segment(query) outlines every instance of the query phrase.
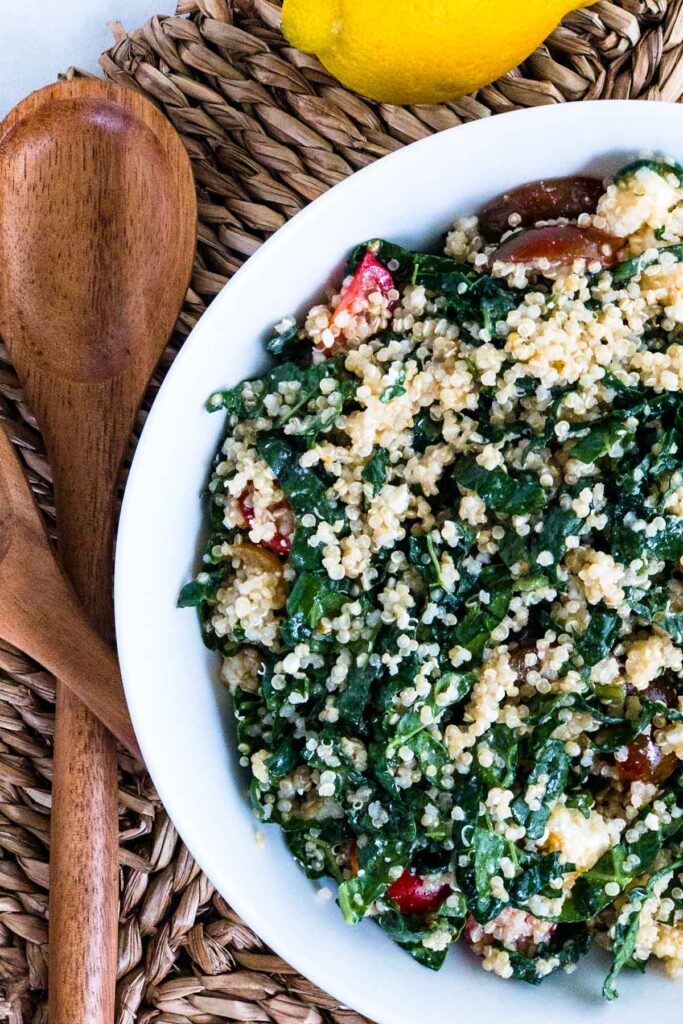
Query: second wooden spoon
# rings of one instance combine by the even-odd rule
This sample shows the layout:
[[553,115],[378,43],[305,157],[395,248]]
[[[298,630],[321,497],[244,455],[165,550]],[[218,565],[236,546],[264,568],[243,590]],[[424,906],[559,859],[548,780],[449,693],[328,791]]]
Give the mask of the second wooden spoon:
[[70,688],[123,745],[136,757],[140,755],[127,709],[115,653],[88,621],[74,593],[57,564],[26,477],[3,427],[0,424],[0,636],[33,658]]
[[[189,160],[178,136],[157,109],[136,92],[91,78],[54,85],[30,96],[12,111],[0,128],[0,329],[44,436],[54,479],[59,555],[77,593],[101,633],[111,635],[112,533],[118,475],[140,401],[178,315],[190,277],[195,243],[196,201]],[[112,1024],[116,960],[118,815],[115,747],[110,733],[61,685],[58,689],[54,765],[51,860],[49,1016],[51,1024]]]

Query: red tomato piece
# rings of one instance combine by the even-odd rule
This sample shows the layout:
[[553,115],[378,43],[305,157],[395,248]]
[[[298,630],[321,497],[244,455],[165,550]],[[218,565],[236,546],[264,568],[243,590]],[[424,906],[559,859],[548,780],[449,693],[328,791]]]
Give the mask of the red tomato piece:
[[602,180],[588,176],[569,176],[531,182],[513,189],[491,200],[479,213],[479,226],[482,236],[488,241],[495,241],[510,228],[509,217],[514,214],[519,217],[519,226],[528,227],[540,221],[556,219],[562,217],[573,220],[583,213],[594,213],[604,190]]
[[247,524],[247,527],[250,528],[253,522],[255,515],[253,505],[247,501],[250,492],[246,490],[241,493],[237,499],[237,502],[241,513]]
[[571,224],[566,224],[527,229],[505,240],[492,256],[493,260],[508,263],[522,263],[538,269],[540,262],[546,260],[550,269],[570,265],[576,260],[582,259],[589,263],[597,262],[603,267],[613,266],[617,259],[623,240],[591,228],[584,228]]
[[[347,285],[342,290],[339,303],[334,314],[333,321],[341,311],[353,312],[353,308],[357,302],[364,300],[374,291],[379,291],[386,296],[395,286],[393,277],[386,267],[377,260],[370,250],[367,250]],[[396,304],[392,302],[390,309]]]
[[[291,538],[282,534],[278,529],[273,536],[268,540],[261,542],[263,546],[273,551],[278,554],[286,556],[290,553],[291,547]],[[240,511],[247,524],[249,529],[254,521],[255,516],[253,504],[249,500],[249,490],[244,490],[237,500]]]
[[403,873],[387,890],[387,895],[398,907],[402,914],[423,914],[436,911],[453,891],[448,884],[439,885],[427,881],[419,875],[413,874],[406,869]]

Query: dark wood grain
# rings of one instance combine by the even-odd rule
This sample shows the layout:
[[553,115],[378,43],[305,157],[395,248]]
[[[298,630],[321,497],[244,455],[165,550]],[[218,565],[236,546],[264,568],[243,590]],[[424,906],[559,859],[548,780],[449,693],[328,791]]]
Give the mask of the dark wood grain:
[[[96,80],[79,80],[52,86],[29,97],[11,113],[0,128],[0,328],[43,433],[53,473],[60,560],[95,627],[106,639],[112,636],[111,573],[114,508],[117,479],[139,403],[177,317],[189,282],[195,241],[195,194],[188,158],[174,130],[151,103],[133,91]],[[117,793],[115,746],[111,735],[63,685],[58,687],[51,845],[49,1013],[51,1024],[112,1024],[117,911]]]

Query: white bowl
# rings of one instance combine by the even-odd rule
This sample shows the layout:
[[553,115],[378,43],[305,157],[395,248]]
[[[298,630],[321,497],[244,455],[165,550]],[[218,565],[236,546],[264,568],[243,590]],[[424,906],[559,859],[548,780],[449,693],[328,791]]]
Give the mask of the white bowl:
[[455,951],[439,974],[419,966],[370,922],[349,929],[333,901],[316,899],[315,888],[289,855],[276,826],[265,827],[266,848],[256,845],[257,823],[247,802],[245,773],[237,767],[229,703],[216,681],[216,657],[204,649],[194,612],[176,609],[177,592],[196,570],[203,515],[199,497],[224,425],[224,415],[205,413],[203,402],[212,391],[257,373],[265,363],[262,340],[282,316],[308,308],[325,282],[337,273],[349,249],[366,238],[382,236],[416,248],[435,243],[455,215],[473,212],[490,196],[530,179],[585,171],[607,173],[642,150],[654,150],[683,159],[683,108],[672,104],[614,101],[541,107],[482,120],[438,134],[391,155],[344,181],[304,210],[267,242],[230,281],[202,318],[173,364],[147,421],[130,474],[120,525],[116,571],[116,625],[126,694],[143,755],[161,797],[184,841],[219,891],[269,945],[306,976],[339,999],[381,1024],[438,1024],[460,1018],[526,1024],[535,1015],[553,1014],[565,1024],[583,1024],[608,1012],[622,1024],[635,1024],[652,1012],[660,1024],[680,1020],[675,987],[658,972],[619,978],[621,1000],[611,1011],[599,996],[607,959],[595,953],[572,975],[553,976],[540,989],[487,976],[466,951]]

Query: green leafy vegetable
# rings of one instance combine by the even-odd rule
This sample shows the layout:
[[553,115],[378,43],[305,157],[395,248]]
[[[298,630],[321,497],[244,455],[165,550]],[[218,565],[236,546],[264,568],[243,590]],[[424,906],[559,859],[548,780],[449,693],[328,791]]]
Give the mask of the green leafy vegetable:
[[345,921],[349,924],[354,924],[359,922],[373,903],[384,894],[391,883],[391,868],[405,867],[410,855],[411,843],[400,838],[387,838],[379,834],[371,837],[368,842],[358,848],[358,856],[359,870],[356,876],[346,880],[339,886],[338,901]]
[[[526,834],[531,839],[539,839],[543,834],[550,814],[551,806],[566,787],[571,759],[567,753],[563,742],[559,740],[549,740],[536,754],[534,766],[528,777],[526,793],[516,798],[511,806],[515,819],[526,828]],[[532,797],[529,789],[532,785],[534,788]],[[536,792],[537,788],[541,791],[540,796]]]
[[589,669],[608,656],[617,641],[621,625],[621,619],[616,611],[601,604],[592,612],[587,629],[577,640],[574,650],[574,660],[581,664],[582,668]]
[[630,432],[624,423],[623,416],[616,415],[606,418],[590,428],[585,436],[574,443],[571,449],[571,457],[583,463],[588,464],[609,453],[612,448],[629,436]]
[[492,511],[508,514],[520,514],[538,511],[546,504],[546,494],[538,479],[537,475],[531,472],[522,472],[512,477],[501,468],[487,470],[477,464],[474,459],[462,458],[456,463],[453,470],[454,477],[458,484],[476,493]]
[[[627,563],[638,558],[648,561],[654,559],[677,562],[683,554],[683,518],[669,515],[658,517],[652,515],[653,510],[637,499],[626,497],[615,504],[611,522],[612,536],[612,550],[615,560]],[[663,528],[648,530],[648,526],[656,518],[663,520]]]
[[292,353],[296,348],[300,347],[299,330],[296,322],[293,322],[283,330],[276,331],[267,343],[266,347],[268,352],[275,356]]
[[683,645],[683,611],[673,611],[671,607],[671,599],[667,589],[660,589],[656,588],[647,592],[636,602],[632,604],[633,610],[648,623],[653,624],[666,631],[677,645]]
[[379,675],[379,667],[368,661],[362,666],[356,664],[351,670],[347,678],[345,687],[339,698],[338,705],[339,714],[343,720],[349,723],[357,729],[362,730],[363,717],[369,700],[372,685]]
[[612,948],[613,962],[603,986],[603,996],[610,1001],[618,997],[615,983],[618,975],[624,967],[628,965],[633,955],[640,925],[643,906],[646,900],[652,896],[655,884],[662,878],[683,866],[683,860],[679,860],[663,868],[652,875],[645,886],[638,886],[629,890],[627,905],[620,909],[614,928],[615,932]]
[[295,513],[299,516],[311,514],[328,522],[335,522],[340,516],[336,508],[328,499],[326,486],[313,471],[300,465],[300,455],[288,443],[273,435],[260,436],[257,445],[259,453],[270,466]]
[[177,603],[177,608],[198,607],[204,602],[211,600],[222,583],[225,575],[224,570],[220,570],[204,573],[205,579],[191,581],[182,588]]
[[648,250],[619,264],[610,271],[615,284],[621,285],[626,283],[634,277],[642,273],[644,269],[658,262],[661,258],[662,253],[669,253],[677,263],[683,258],[683,245],[672,245],[654,251]]
[[672,174],[679,179],[679,182],[683,183],[683,166],[677,162],[673,161],[649,158],[639,158],[627,164],[618,171],[613,180],[617,184],[627,184],[629,179],[640,169],[645,168],[654,171],[663,176]]
[[[480,659],[492,631],[500,623],[507,613],[512,596],[512,578],[503,566],[491,566],[484,570],[478,580],[479,592],[466,602],[464,616],[456,627],[453,635],[455,643],[467,649],[475,661]],[[482,593],[487,596],[482,599]]]
[[362,478],[373,486],[373,495],[379,493],[387,478],[386,468],[390,460],[390,454],[388,450],[384,448],[379,447],[374,450],[372,455],[365,465],[362,471]]
[[345,275],[352,274],[357,268],[363,257],[369,249],[373,252],[377,260],[389,270],[397,281],[407,281],[411,279],[413,273],[415,254],[396,244],[382,239],[371,239],[356,246],[349,257],[345,270]]
[[[664,799],[671,816],[669,821],[661,821],[657,829],[644,831],[635,842],[629,842],[625,839],[603,855],[593,867],[579,876],[563,906],[561,917],[562,921],[585,921],[591,919],[613,901],[614,896],[606,893],[605,886],[612,882],[620,893],[638,876],[648,870],[666,840],[678,834],[683,826],[683,814],[676,805],[672,794],[668,794]],[[650,811],[646,808],[642,818]]]
[[323,617],[334,618],[339,612],[343,604],[349,600],[349,594],[343,587],[326,578],[308,573],[301,573],[287,599],[287,618],[281,627],[281,635],[286,645],[291,646],[308,639],[317,627]]
[[405,381],[405,372],[401,369],[396,376],[395,382],[387,386],[380,397],[380,402],[385,404],[396,398],[406,394],[406,388],[403,386]]
[[496,332],[496,326],[499,321],[504,321],[507,315],[518,304],[518,297],[497,280],[485,275],[475,275],[467,266],[459,266],[447,258],[426,256],[416,258],[413,281],[445,296],[448,311],[459,323],[470,320],[481,322],[493,337]]
[[[383,931],[399,945],[408,951],[419,963],[435,971],[442,967],[448,953],[449,945],[458,939],[463,930],[466,913],[466,905],[462,893],[453,893],[448,901],[448,906],[443,908],[436,914],[427,916],[421,915],[404,915],[393,909],[381,912],[376,919]],[[450,940],[448,945],[436,949],[424,944],[424,940],[433,935],[438,930],[442,941],[444,932],[448,934]]]
[[[549,975],[577,961],[588,952],[592,944],[592,935],[584,928],[559,929],[548,943],[537,947],[536,956],[532,958],[517,952],[508,952],[513,972],[513,977],[537,986]],[[537,958],[549,959],[553,957],[554,965],[549,973],[540,974],[537,970]]]
[[532,859],[530,864],[517,876],[509,883],[510,899],[518,906],[524,906],[532,896],[541,894],[553,898],[557,892],[551,888],[551,883],[563,877],[563,875],[573,870],[572,866],[561,862],[559,853],[555,852]]
[[494,724],[486,735],[486,745],[493,755],[493,763],[479,766],[483,781],[491,788],[496,787],[507,789],[512,785],[516,773],[519,743],[517,735],[514,730],[504,724]]

